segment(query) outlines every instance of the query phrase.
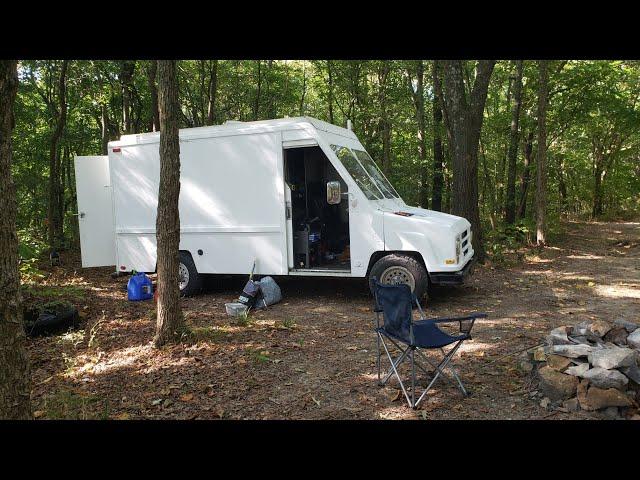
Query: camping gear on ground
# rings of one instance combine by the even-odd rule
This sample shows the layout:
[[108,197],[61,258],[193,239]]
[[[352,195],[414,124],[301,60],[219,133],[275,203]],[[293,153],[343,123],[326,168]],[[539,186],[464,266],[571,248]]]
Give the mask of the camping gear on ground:
[[256,264],[256,260],[254,258],[252,269],[250,273],[248,282],[245,285],[241,294],[238,299],[238,302],[244,304],[247,308],[247,310],[251,309],[259,298],[260,293],[260,289],[258,284],[253,281],[253,276],[255,269]]
[[239,317],[243,315],[248,311],[248,307],[244,304],[239,302],[232,302],[230,303],[225,303],[226,313],[230,316],[235,317]]
[[[426,319],[418,300],[407,284],[388,285],[379,283],[375,277],[372,280],[375,301],[377,345],[377,362],[378,382],[382,387],[394,374],[399,382],[403,393],[410,407],[415,409],[424,398],[441,374],[448,380],[453,381],[444,371],[445,367],[452,374],[463,394],[467,396],[468,394],[455,370],[450,365],[451,359],[464,341],[471,338],[470,333],[476,319],[488,317],[486,313],[475,313],[463,317]],[[406,359],[411,360],[411,381],[410,394],[407,390],[398,371],[399,366]],[[416,400],[416,367],[431,377],[430,383]],[[421,351],[424,349],[439,349],[445,357],[436,365]],[[388,359],[391,364],[391,368],[381,381],[381,342]],[[440,329],[437,324],[452,323],[459,322],[459,334],[452,335]],[[385,341],[386,339],[401,352],[394,360]],[[412,305],[415,301],[422,319],[414,321],[412,315]],[[434,372],[429,372],[417,361],[416,352],[419,359],[424,360],[434,368]],[[443,347],[452,344],[452,348],[446,353]],[[381,326],[380,312],[384,318]]]
[[151,279],[145,274],[141,272],[139,273],[135,273],[129,280],[127,285],[128,299],[130,301],[138,301],[147,300],[153,298],[153,285]]
[[24,315],[24,325],[25,331],[28,336],[41,336],[63,331],[76,326],[80,323],[80,318],[76,307],[65,302],[52,302],[40,308],[30,309],[25,310]]
[[282,300],[282,296],[280,288],[272,277],[268,276],[256,282],[259,286],[260,292],[259,298],[255,305],[256,308],[266,307]]

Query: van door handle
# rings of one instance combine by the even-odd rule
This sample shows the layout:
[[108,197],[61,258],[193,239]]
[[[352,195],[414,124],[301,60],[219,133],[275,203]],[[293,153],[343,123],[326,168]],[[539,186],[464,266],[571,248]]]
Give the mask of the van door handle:
[[291,204],[290,202],[286,202],[286,218],[287,220],[291,219]]

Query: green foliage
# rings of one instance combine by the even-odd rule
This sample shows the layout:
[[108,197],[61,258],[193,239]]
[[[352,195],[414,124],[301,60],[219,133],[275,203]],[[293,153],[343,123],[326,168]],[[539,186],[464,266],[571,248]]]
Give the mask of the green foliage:
[[45,251],[47,251],[47,244],[35,235],[32,230],[27,229],[23,229],[18,231],[19,246],[18,244],[20,264],[19,268],[21,276],[22,283],[32,283],[44,278],[44,273],[37,268],[36,264],[42,258]]
[[[230,120],[247,121],[306,115],[345,126],[349,118],[355,131],[375,161],[383,163],[383,120],[389,121],[391,138],[389,178],[405,201],[413,206],[418,203],[421,179],[426,169],[429,203],[432,197],[434,88],[431,75],[433,62],[424,60],[424,86],[427,162],[419,161],[416,111],[412,96],[416,86],[415,61],[349,60],[188,60],[178,62],[181,128],[207,125],[210,101],[215,125]],[[640,61],[553,60],[549,63],[548,156],[548,217],[551,224],[566,216],[587,217],[594,213],[595,177],[599,172],[604,215],[632,217],[639,209],[640,159]],[[57,83],[62,62],[55,60],[26,60],[19,63],[20,84],[15,107],[14,152],[13,174],[16,182],[23,276],[36,281],[35,260],[42,251],[42,241],[36,246],[32,241],[45,238],[49,184],[49,161],[53,123],[56,113]],[[65,248],[78,245],[73,156],[92,155],[102,152],[101,131],[103,105],[106,113],[106,129],[110,141],[124,134],[122,62],[101,60],[70,60],[67,77],[68,118],[59,149],[64,209]],[[504,164],[508,147],[512,103],[510,99],[515,71],[514,61],[497,61],[489,88],[480,143],[478,186],[481,216],[488,229],[502,229],[507,172]],[[533,152],[524,223],[529,224],[534,216],[536,131],[537,71],[536,62],[525,60],[515,192],[519,204],[521,193],[520,181],[525,171],[523,153],[526,139],[532,134]],[[131,86],[131,120],[133,133],[152,131],[151,91],[148,76],[150,61],[136,61]],[[443,205],[450,205],[451,166],[446,135],[443,131],[445,157]],[[473,81],[475,61],[464,62],[468,80]],[[217,67],[215,100],[209,96],[213,70]],[[602,167],[597,166],[597,152],[603,152]]]

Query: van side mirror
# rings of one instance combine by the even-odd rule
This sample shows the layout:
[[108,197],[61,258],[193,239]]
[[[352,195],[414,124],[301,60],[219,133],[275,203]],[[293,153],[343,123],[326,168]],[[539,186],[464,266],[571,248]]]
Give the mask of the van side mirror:
[[341,201],[341,186],[339,181],[328,181],[327,184],[327,204],[339,204]]

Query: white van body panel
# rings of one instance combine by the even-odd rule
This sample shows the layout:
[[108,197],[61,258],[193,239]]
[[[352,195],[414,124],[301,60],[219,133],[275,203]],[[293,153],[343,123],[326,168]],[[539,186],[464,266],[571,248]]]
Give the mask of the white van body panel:
[[[186,140],[180,141],[181,173],[181,188],[179,202],[181,233],[180,249],[190,251],[199,273],[249,273],[256,258],[256,274],[287,274],[286,245],[284,215],[284,185],[282,173],[281,134],[264,132],[260,134]],[[159,176],[159,143],[148,143],[140,145],[122,146],[119,153],[110,152],[114,188],[115,216],[118,265],[126,266],[126,270],[154,271],[156,262],[156,243],[155,230]]]
[[[372,255],[386,251],[419,252],[429,272],[459,272],[473,255],[469,222],[459,217],[407,206],[402,199],[369,200],[332,150],[331,144],[366,151],[352,131],[308,117],[300,117],[254,122],[228,122],[223,125],[180,130],[181,187],[179,202],[181,229],[180,249],[190,252],[199,273],[248,274],[256,259],[256,274],[271,275],[366,276]],[[349,201],[350,271],[305,271],[293,268],[291,219],[287,219],[287,202],[291,202],[291,193],[284,179],[284,150],[301,147],[319,147],[346,184],[348,192],[341,201]],[[111,221],[116,270],[152,272],[156,267],[156,241],[155,230],[159,176],[159,133],[123,135],[119,141],[109,142],[108,166],[113,204],[111,219],[104,213],[105,224]],[[468,231],[468,248],[457,264],[444,263],[446,259],[455,258],[455,237],[463,231]],[[76,181],[85,182],[80,174]],[[404,211],[412,216],[397,215]],[[82,249],[93,249],[84,243]]]

